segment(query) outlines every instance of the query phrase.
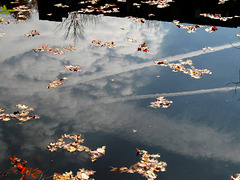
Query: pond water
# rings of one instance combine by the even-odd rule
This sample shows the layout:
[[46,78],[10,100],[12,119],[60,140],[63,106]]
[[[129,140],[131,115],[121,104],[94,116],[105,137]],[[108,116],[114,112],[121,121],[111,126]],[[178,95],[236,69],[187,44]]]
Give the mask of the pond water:
[[[239,101],[240,95],[238,89],[240,65],[240,50],[236,47],[240,46],[240,39],[236,36],[240,31],[237,24],[232,20],[233,24],[225,24],[217,19],[204,18],[201,23],[204,27],[197,28],[196,32],[188,33],[186,29],[177,27],[173,20],[180,20],[180,24],[193,26],[201,21],[195,23],[193,19],[167,15],[167,8],[173,7],[175,2],[170,3],[170,7],[157,10],[166,14],[162,19],[157,17],[142,20],[144,23],[133,18],[125,18],[129,13],[132,17],[135,11],[121,15],[98,16],[93,14],[73,13],[69,9],[54,6],[55,0],[50,7],[39,4],[39,9],[43,7],[42,11],[38,11],[37,1],[24,1],[19,4],[31,5],[37,11],[30,13],[26,20],[17,23],[1,24],[0,34],[2,33],[0,48],[0,108],[4,109],[4,113],[17,112],[16,104],[23,104],[35,109],[31,115],[38,115],[40,119],[33,119],[20,123],[18,119],[12,117],[10,121],[0,121],[0,171],[4,173],[11,165],[9,157],[15,155],[19,158],[27,160],[30,167],[46,170],[53,160],[50,170],[42,175],[47,178],[56,172],[61,173],[72,170],[74,175],[81,168],[97,171],[92,177],[99,180],[107,180],[120,179],[124,180],[147,179],[136,173],[132,174],[115,172],[110,172],[111,167],[129,167],[139,161],[140,156],[136,156],[136,148],[147,151],[151,154],[161,154],[159,160],[167,163],[166,171],[157,173],[157,179],[168,180],[179,179],[183,180],[192,179],[197,180],[210,179],[227,180],[234,174],[240,173],[240,133],[239,129],[240,123]],[[49,143],[57,141],[64,134],[81,134],[85,140],[83,144],[91,149],[106,146],[106,153],[95,162],[91,162],[89,153],[83,152],[69,152],[63,149],[59,149],[55,152],[47,151],[46,147]],[[209,69],[212,74],[204,74],[198,80],[180,71],[174,73],[171,68],[153,64],[157,61],[162,61],[167,58],[169,63],[177,63],[181,60],[185,61],[191,59],[194,67],[198,69]],[[75,51],[66,50],[65,54],[56,55],[51,52],[32,51],[45,44],[54,49],[70,45],[75,46]],[[153,108],[149,105],[161,96],[173,102],[168,108]],[[66,77],[65,83],[56,88],[45,88],[51,81]],[[115,47],[111,48],[104,46],[94,46],[92,40],[99,40],[103,42],[114,42]],[[76,65],[81,66],[81,72],[73,72],[63,68],[67,65]],[[17,179],[22,177],[18,174],[9,173],[4,179]],[[208,33],[204,28],[211,27],[210,22],[219,29]],[[33,37],[24,37],[33,30],[37,30],[40,34]],[[148,52],[138,51],[139,45],[146,43]],[[14,13],[10,15],[0,14],[4,18],[13,19],[18,17]],[[19,6],[18,3],[10,5],[6,3],[7,7]],[[213,49],[202,50],[207,46]],[[227,7],[216,3],[223,9]],[[61,1],[66,4],[73,1]],[[133,39],[138,42],[129,41]]]

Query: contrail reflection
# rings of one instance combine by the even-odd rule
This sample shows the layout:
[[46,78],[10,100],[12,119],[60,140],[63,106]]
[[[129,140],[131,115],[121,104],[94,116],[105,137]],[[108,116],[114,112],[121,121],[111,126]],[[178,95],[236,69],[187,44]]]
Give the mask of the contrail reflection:
[[[152,66],[154,65],[154,62],[152,61],[144,63],[131,65],[124,67],[112,69],[105,70],[102,72],[92,74],[94,75],[85,76],[85,78],[83,74],[83,79],[79,82],[81,83],[88,82],[94,80],[99,79],[110,76],[118,74],[135,70]],[[226,49],[231,48],[234,46],[240,46],[240,42],[235,42],[237,43],[228,44],[220,46],[212,47],[215,50],[213,51],[203,51],[202,49],[200,50],[189,52],[190,53],[181,54],[173,56],[166,57],[160,59],[168,59],[169,62],[177,61],[178,60],[192,57],[215,52]]]
[[230,87],[215,88],[211,89],[205,89],[190,91],[181,92],[165,93],[154,94],[142,95],[132,96],[119,98],[109,99],[103,102],[107,103],[105,104],[119,102],[124,101],[135,100],[151,98],[156,98],[161,96],[170,97],[179,96],[190,95],[201,94],[217,92],[224,92],[231,91],[236,89],[240,89],[240,87],[237,87],[234,86]]

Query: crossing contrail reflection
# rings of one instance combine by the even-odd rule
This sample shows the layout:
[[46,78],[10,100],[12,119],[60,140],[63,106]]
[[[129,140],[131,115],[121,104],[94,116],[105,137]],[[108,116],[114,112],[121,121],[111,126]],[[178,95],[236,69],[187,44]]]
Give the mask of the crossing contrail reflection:
[[[148,62],[139,64],[129,65],[128,66],[108,69],[98,73],[94,73],[93,75],[82,75],[82,80],[80,80],[80,83],[88,82],[94,80],[100,79],[106,77],[118,74],[135,70],[152,66],[154,65],[154,62],[152,61]],[[190,53],[181,54],[173,56],[166,57],[160,59],[168,59],[169,62],[173,62],[182,59],[189,58],[201,55],[215,52],[226,49],[231,48],[234,46],[240,46],[240,42],[235,42],[237,43],[227,44],[219,46],[211,47],[215,50],[211,51],[203,51],[202,49],[200,50],[189,52]]]

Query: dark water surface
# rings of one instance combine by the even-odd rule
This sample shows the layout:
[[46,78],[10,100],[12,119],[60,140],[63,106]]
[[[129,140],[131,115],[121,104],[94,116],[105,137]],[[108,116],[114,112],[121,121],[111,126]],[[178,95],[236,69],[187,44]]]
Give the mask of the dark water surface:
[[[239,81],[240,58],[240,50],[234,47],[230,43],[240,44],[239,38],[234,35],[240,32],[238,27],[217,26],[218,30],[211,33],[206,32],[204,28],[200,28],[194,33],[187,33],[187,29],[180,29],[172,22],[157,20],[147,20],[143,23],[122,17],[86,15],[81,14],[76,16],[81,18],[80,25],[68,25],[76,15],[71,13],[61,21],[39,20],[39,12],[34,12],[28,20],[17,24],[1,25],[0,33],[6,33],[0,40],[0,107],[4,109],[6,113],[17,111],[16,104],[25,104],[35,109],[33,113],[39,115],[40,119],[30,120],[19,125],[15,119],[7,122],[0,122],[0,168],[2,172],[10,166],[9,156],[15,155],[20,158],[28,161],[29,166],[38,167],[43,170],[48,168],[50,160],[54,160],[51,176],[54,172],[76,171],[80,168],[91,169],[97,171],[93,177],[97,180],[135,180],[144,178],[137,174],[110,172],[110,166],[118,167],[134,165],[140,158],[136,156],[136,148],[147,150],[150,154],[159,153],[162,157],[159,159],[168,163],[166,172],[158,173],[158,179],[167,180],[195,180],[212,179],[225,180],[230,179],[231,175],[240,172],[240,112],[239,91],[234,91],[234,84],[225,84]],[[85,140],[83,144],[93,149],[106,145],[106,154],[93,163],[86,152],[77,152],[71,153],[61,149],[52,153],[46,150],[48,143],[57,141],[64,133],[69,134],[81,134]],[[199,79],[195,79],[181,72],[173,72],[168,67],[154,66],[154,61],[166,58],[173,62],[191,59],[195,68],[211,70],[212,74],[205,74]],[[47,43],[51,47],[61,48],[70,44],[76,46],[76,51],[67,52],[63,55],[57,55],[47,52],[39,52],[35,53],[31,50]],[[168,109],[149,107],[150,103],[162,95],[174,102]],[[112,41],[116,44],[116,48],[99,47],[91,46],[91,40]],[[45,88],[51,81],[63,77],[69,78],[65,83],[57,88]],[[64,66],[69,64],[82,66],[82,72],[59,71],[64,70]],[[27,38],[23,35],[35,29],[41,32],[39,36]],[[149,52],[137,51],[139,44],[145,42],[149,48]],[[215,50],[203,52],[204,46],[211,46]],[[135,39],[141,43],[128,42],[127,37]],[[7,175],[6,179],[17,179],[18,176]],[[69,36],[65,35],[70,27]],[[79,32],[74,35],[74,29]],[[138,131],[133,134],[133,128]],[[5,15],[1,17],[11,17]]]

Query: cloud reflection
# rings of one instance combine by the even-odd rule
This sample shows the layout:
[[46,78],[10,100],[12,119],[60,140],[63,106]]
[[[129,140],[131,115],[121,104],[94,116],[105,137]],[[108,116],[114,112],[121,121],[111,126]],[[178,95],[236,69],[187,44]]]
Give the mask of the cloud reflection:
[[[78,45],[79,51],[61,57],[47,54],[35,54],[29,50],[37,47],[48,40],[49,44],[59,46],[59,40],[51,31],[56,24],[50,26],[43,34],[43,39],[38,39],[27,43],[20,41],[14,45],[16,36],[20,38],[20,34],[11,34],[10,41],[4,40],[5,45],[1,51],[3,55],[0,63],[1,81],[1,103],[8,102],[6,106],[11,111],[16,104],[21,103],[26,104],[34,108],[41,119],[25,123],[19,130],[25,139],[21,145],[21,150],[29,152],[39,149],[43,151],[49,142],[53,142],[64,133],[74,134],[79,133],[103,132],[107,134],[113,134],[128,140],[140,143],[146,143],[152,146],[159,146],[173,152],[194,157],[204,157],[235,162],[240,162],[239,153],[240,143],[233,133],[221,132],[216,128],[192,120],[195,116],[183,117],[169,116],[162,112],[156,113],[134,102],[126,102],[124,101],[155,97],[160,95],[169,96],[194,95],[204,93],[229,91],[235,89],[231,87],[171,93],[135,96],[133,92],[151,80],[151,77],[141,77],[141,82],[135,82],[136,70],[154,65],[153,59],[161,50],[161,46],[168,32],[168,28],[162,31],[156,29],[147,37],[148,29],[134,28],[125,18],[108,24],[109,16],[97,27],[98,31],[91,27],[85,27],[86,40],[99,39],[106,41],[115,41],[120,44],[124,43],[125,48],[111,49],[90,47],[89,43],[83,42]],[[218,51],[233,47],[229,44],[215,47],[213,52],[203,52],[202,49],[188,53],[167,57],[169,62]],[[137,45],[132,45],[125,41],[128,36],[141,41],[149,41],[148,45],[154,48],[148,55],[136,52]],[[57,89],[44,89],[48,82],[60,76],[71,76],[65,84]],[[77,64],[83,67],[83,72],[79,74],[59,73],[65,63]],[[7,145],[2,139],[12,132],[5,133],[0,130],[1,141],[0,139],[1,150],[6,152]],[[112,83],[103,78],[116,75],[121,83]],[[35,25],[41,27],[42,33],[47,25],[43,22]],[[9,50],[5,53],[6,48],[12,45],[14,50],[13,54]],[[139,130],[137,136],[133,136],[132,128]],[[29,31],[29,26],[19,32],[23,34]],[[120,30],[119,24],[125,27],[125,32]],[[233,43],[234,47],[240,45],[240,43]],[[129,97],[116,98],[116,95]],[[112,35],[110,40],[108,35]]]

